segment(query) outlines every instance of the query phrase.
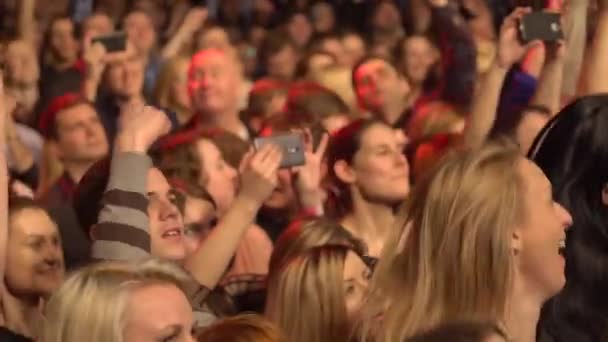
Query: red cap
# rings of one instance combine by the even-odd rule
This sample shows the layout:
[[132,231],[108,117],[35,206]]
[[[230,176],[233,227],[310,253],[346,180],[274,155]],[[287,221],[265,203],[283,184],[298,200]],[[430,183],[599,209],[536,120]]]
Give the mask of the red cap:
[[83,98],[81,94],[71,92],[60,96],[55,97],[50,103],[45,111],[41,114],[38,125],[39,130],[44,137],[49,137],[50,133],[50,129],[54,122],[57,114],[59,112],[80,103],[86,103],[87,101]]

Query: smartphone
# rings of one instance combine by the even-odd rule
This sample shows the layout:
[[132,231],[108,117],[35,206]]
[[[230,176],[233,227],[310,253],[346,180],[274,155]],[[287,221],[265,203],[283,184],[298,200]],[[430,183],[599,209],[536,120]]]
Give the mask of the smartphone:
[[272,144],[281,148],[283,153],[283,157],[279,168],[287,168],[304,165],[305,163],[304,144],[303,137],[297,133],[292,133],[260,138],[256,138],[254,141],[254,148],[257,150],[268,144]]
[[125,51],[127,46],[126,42],[127,40],[126,34],[123,32],[119,32],[108,35],[96,37],[91,40],[93,44],[98,42],[102,44],[105,48],[107,53],[109,53],[121,51]]
[[561,22],[561,16],[557,13],[553,13],[537,11],[538,12],[533,12],[526,15],[520,20],[519,29],[520,38],[522,42],[527,43],[535,40],[539,40],[547,42],[554,42],[564,38]]

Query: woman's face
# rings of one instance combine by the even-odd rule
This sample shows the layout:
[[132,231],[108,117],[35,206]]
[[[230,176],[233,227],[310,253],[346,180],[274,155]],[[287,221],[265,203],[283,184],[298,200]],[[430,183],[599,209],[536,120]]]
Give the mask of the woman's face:
[[190,196],[187,196],[186,199],[184,211],[184,223],[186,230],[186,241],[187,255],[192,255],[197,250],[201,243],[208,235],[213,227],[212,224],[215,218],[215,209],[212,203],[203,199]]
[[208,183],[204,184],[205,179],[201,179],[201,186],[204,186],[217,204],[217,210],[220,217],[228,210],[234,199],[236,193],[236,189],[238,178],[238,172],[228,164],[224,159],[220,151],[213,142],[206,139],[201,139],[196,146],[199,158],[202,162],[202,174]]
[[292,38],[298,47],[304,47],[309,42],[312,35],[313,31],[312,25],[307,17],[302,14],[297,14],[291,18],[287,26],[287,30],[289,34]]
[[123,334],[124,341],[160,341],[183,342],[195,342],[192,332],[194,327],[194,321],[192,309],[183,292],[173,285],[164,284],[146,286],[135,290],[129,297],[126,312],[126,324]]
[[563,254],[565,246],[566,229],[572,224],[572,219],[569,213],[559,204],[554,201],[552,194],[551,184],[540,169],[530,161],[522,158],[519,164],[519,171],[523,181],[525,213],[523,221],[514,231],[514,244],[518,250],[516,262],[518,267],[518,273],[531,292],[542,295],[543,299],[547,299],[559,292],[565,284],[565,277],[564,273],[565,261]]
[[65,271],[63,254],[60,237],[56,226],[45,211],[35,208],[23,209],[14,214],[10,215],[6,262],[6,284],[9,290],[15,295],[34,296],[49,296],[58,288],[64,278]]
[[363,261],[356,253],[349,251],[346,256],[344,265],[343,284],[348,322],[352,323],[356,321],[358,315],[361,307],[367,294],[369,280],[371,277],[371,271]]
[[403,58],[402,62],[407,76],[413,83],[419,85],[423,83],[427,76],[430,69],[437,60],[438,55],[435,48],[427,38],[414,36],[405,41],[402,47],[403,51]]
[[175,74],[171,86],[171,100],[178,106],[190,110],[192,109],[191,99],[188,92],[188,85],[187,81],[189,62],[186,60],[182,60],[176,64],[175,69]]
[[78,42],[75,37],[74,30],[74,23],[69,19],[60,19],[55,21],[51,27],[50,40],[51,48],[56,58],[61,62],[72,62],[76,60],[78,53]]
[[363,133],[361,139],[361,145],[354,158],[351,166],[354,177],[354,184],[366,199],[391,204],[398,203],[406,198],[410,190],[409,177],[409,166],[403,152],[404,144],[403,140],[399,138],[395,130],[383,124],[374,124]]

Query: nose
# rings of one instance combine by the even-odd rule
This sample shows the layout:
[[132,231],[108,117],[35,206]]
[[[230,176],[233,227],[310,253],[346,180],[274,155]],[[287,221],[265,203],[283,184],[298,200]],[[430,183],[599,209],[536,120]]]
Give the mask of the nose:
[[556,204],[558,205],[558,214],[563,225],[566,229],[572,226],[573,222],[573,219],[569,211],[560,204]]
[[178,218],[179,214],[179,210],[175,204],[168,200],[164,199],[162,199],[160,205],[160,212],[159,210],[161,220],[165,221],[165,220]]

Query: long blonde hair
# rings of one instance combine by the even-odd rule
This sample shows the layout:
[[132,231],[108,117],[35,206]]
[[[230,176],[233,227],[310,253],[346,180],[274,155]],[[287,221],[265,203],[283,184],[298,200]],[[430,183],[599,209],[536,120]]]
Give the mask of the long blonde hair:
[[349,247],[338,245],[326,245],[309,249],[287,260],[274,275],[269,277],[266,312],[267,317],[281,328],[290,342],[334,342],[344,340],[349,336],[349,327],[346,309],[343,281],[344,263]]
[[51,298],[46,308],[42,342],[79,342],[83,341],[96,342],[123,342],[123,331],[125,327],[125,315],[129,295],[136,289],[156,284],[165,284],[174,285],[186,293],[189,279],[186,273],[174,264],[151,259],[143,262],[131,264],[114,262],[110,263],[99,263],[80,270],[69,277],[55,294]]
[[462,151],[445,159],[429,176],[418,184],[401,214],[400,221],[381,257],[370,290],[370,299],[365,308],[363,326],[364,335],[375,335],[377,341],[401,341],[415,334],[453,320],[477,320],[504,321],[508,297],[512,284],[514,263],[510,245],[513,227],[523,219],[522,182],[518,169],[521,158],[516,147],[502,142],[493,142],[478,149]]

